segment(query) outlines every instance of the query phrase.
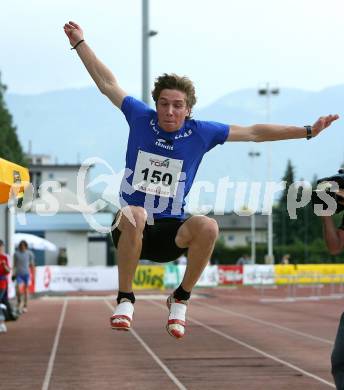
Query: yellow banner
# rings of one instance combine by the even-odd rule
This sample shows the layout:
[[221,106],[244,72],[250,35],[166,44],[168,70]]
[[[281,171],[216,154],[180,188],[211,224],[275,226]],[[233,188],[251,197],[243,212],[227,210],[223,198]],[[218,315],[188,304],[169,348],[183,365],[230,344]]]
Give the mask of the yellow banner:
[[165,268],[162,266],[157,266],[141,265],[137,267],[133,283],[133,289],[157,289],[164,290],[164,276]]
[[298,283],[302,284],[321,283],[337,283],[344,282],[344,264],[302,264],[298,265],[275,265],[275,274],[276,284],[289,284]]

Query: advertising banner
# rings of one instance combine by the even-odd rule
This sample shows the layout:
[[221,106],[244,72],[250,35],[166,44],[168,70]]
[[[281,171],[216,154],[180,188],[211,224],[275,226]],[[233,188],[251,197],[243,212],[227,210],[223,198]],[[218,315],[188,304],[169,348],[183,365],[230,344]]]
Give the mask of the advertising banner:
[[280,265],[275,265],[275,278],[276,284],[289,284],[293,283],[296,277],[297,273],[297,266],[290,264],[291,265],[283,264],[278,264]]
[[218,265],[210,265],[205,268],[199,280],[196,285],[196,286],[201,287],[213,287],[218,285],[219,283]]
[[241,265],[220,265],[219,267],[218,265],[219,283],[221,285],[239,285],[243,284],[243,266]]
[[164,277],[165,267],[161,266],[139,265],[136,270],[135,277],[134,276],[133,286],[134,290],[139,289],[157,289],[164,290]]
[[298,283],[302,284],[323,283],[340,283],[344,282],[344,264],[302,264],[298,265],[275,265],[276,281],[277,284],[289,284]]
[[[208,265],[204,270],[201,276],[196,285],[196,287],[212,287],[217,286],[219,282],[218,273],[218,266],[216,265]],[[178,265],[179,271],[179,277],[181,281],[183,277],[185,272],[186,266],[187,265]]]
[[165,287],[168,288],[174,288],[178,287],[181,282],[181,277],[178,265],[176,265],[172,263],[165,265],[164,282]]
[[54,291],[91,291],[114,290],[118,288],[118,274],[117,267],[107,267],[103,266],[95,267],[74,267],[52,266],[36,266],[35,289],[36,292]]
[[243,265],[243,285],[259,285],[263,284],[270,285],[275,283],[274,265]]

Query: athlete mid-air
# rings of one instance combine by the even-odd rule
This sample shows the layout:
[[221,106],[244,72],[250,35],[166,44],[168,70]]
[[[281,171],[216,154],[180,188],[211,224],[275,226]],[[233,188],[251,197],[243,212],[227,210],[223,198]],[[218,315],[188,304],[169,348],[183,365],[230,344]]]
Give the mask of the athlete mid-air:
[[100,91],[110,99],[112,103],[122,111],[129,125],[129,134],[126,158],[126,168],[129,172],[128,181],[124,180],[120,195],[122,207],[115,218],[112,235],[117,251],[119,278],[118,304],[111,318],[112,329],[129,330],[133,316],[135,299],[132,283],[139,259],[148,259],[158,262],[173,261],[187,251],[187,264],[185,273],[181,284],[167,300],[169,311],[167,326],[168,333],[176,338],[182,338],[185,332],[185,319],[188,301],[192,290],[210,259],[218,233],[218,227],[215,220],[203,215],[195,215],[185,220],[184,212],[185,198],[191,187],[198,168],[204,154],[216,146],[227,141],[252,141],[256,142],[315,137],[337,119],[339,115],[329,115],[318,119],[313,126],[295,126],[258,124],[246,127],[191,119],[192,109],[196,103],[195,90],[192,82],[188,78],[170,74],[165,74],[157,78],[152,94],[155,105],[155,109],[127,94],[120,86],[112,73],[95,55],[84,39],[84,35],[80,26],[73,22],[69,22],[64,25],[64,30],[72,46],[76,51]]

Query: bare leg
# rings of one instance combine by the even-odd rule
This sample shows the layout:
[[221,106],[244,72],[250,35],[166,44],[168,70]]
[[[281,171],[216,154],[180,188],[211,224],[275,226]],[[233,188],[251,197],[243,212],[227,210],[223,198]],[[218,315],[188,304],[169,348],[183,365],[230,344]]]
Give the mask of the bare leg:
[[218,234],[218,227],[216,221],[205,216],[193,216],[182,225],[177,234],[176,239],[176,244],[181,247],[188,247],[188,260],[186,270],[181,284],[184,290],[191,291],[197,282],[210,259]]
[[185,273],[181,285],[167,301],[169,309],[169,315],[166,329],[171,336],[178,339],[184,336],[185,330],[185,319],[187,307],[186,302],[188,300],[189,294],[199,279],[211,256],[218,233],[218,227],[216,221],[210,218],[203,216],[193,216],[185,222],[179,229],[175,240],[177,245],[182,248],[188,248],[188,260]]
[[20,286],[17,281],[16,286],[16,290],[17,306],[18,310],[21,310],[21,301],[22,299],[20,290]]
[[28,302],[28,285],[24,285],[24,308],[27,308]]
[[121,232],[121,235],[118,243],[117,256],[119,279],[119,291],[124,292],[132,292],[132,282],[134,277],[142,247],[142,235],[145,225],[147,217],[146,211],[143,208],[134,206],[129,206],[135,220],[136,226],[135,226],[127,219],[123,213],[118,227]]
[[[118,243],[117,250],[118,275],[119,277],[119,294],[117,299],[118,304],[113,314],[110,319],[112,329],[126,331],[130,330],[134,309],[132,297],[134,298],[131,293],[133,292],[132,284],[142,248],[142,242],[143,232],[147,217],[147,213],[142,207],[132,206],[128,206],[128,208],[122,210],[118,226],[121,233]],[[126,216],[131,217],[132,221]]]

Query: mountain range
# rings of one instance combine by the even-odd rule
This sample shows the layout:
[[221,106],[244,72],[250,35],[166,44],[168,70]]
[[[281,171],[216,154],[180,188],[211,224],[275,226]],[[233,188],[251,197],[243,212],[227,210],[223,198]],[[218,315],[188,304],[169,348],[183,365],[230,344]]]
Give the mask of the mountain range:
[[[200,167],[196,180],[208,180],[216,185],[221,177],[228,176],[230,181],[244,181],[248,180],[263,181],[270,179],[279,181],[284,173],[289,158],[295,168],[296,178],[311,181],[315,176],[320,177],[334,174],[344,160],[344,110],[342,105],[344,101],[344,85],[339,85],[315,92],[281,87],[279,95],[271,95],[269,99],[269,118],[272,123],[290,124],[303,126],[314,123],[319,116],[336,112],[343,117],[316,138],[309,141],[305,139],[263,143],[229,143],[215,148],[206,155]],[[124,166],[128,129],[124,116],[94,87],[86,88],[62,90],[33,95],[6,94],[5,99],[14,120],[20,140],[26,152],[32,144],[32,152],[52,155],[53,161],[63,164],[80,162],[93,155],[102,158],[118,173]],[[256,89],[246,89],[229,93],[205,107],[194,110],[194,118],[243,125],[267,122],[267,98],[258,94]],[[259,152],[260,156],[253,159],[249,158],[248,153],[253,150]],[[92,174],[96,175],[104,171],[105,167],[97,166]],[[213,195],[204,193],[204,199],[213,200]]]

